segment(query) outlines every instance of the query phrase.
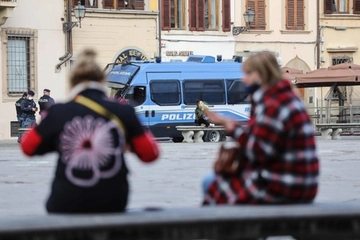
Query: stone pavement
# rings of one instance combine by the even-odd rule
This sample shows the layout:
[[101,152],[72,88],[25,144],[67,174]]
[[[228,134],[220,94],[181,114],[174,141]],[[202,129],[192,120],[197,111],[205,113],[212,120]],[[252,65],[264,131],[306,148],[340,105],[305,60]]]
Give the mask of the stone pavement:
[[[131,197],[129,207],[131,209],[138,209],[146,207],[164,207],[168,208],[189,207],[196,207],[200,205],[201,199],[201,190],[200,186],[201,178],[211,170],[214,158],[220,144],[212,143],[194,144],[172,143],[161,143],[162,157],[155,163],[146,165],[142,163],[132,154],[127,154],[127,163],[130,170]],[[0,216],[14,216],[41,215],[45,214],[44,203],[50,190],[50,185],[56,162],[56,155],[50,154],[43,157],[36,157],[29,159],[21,153],[15,140],[9,141],[0,141]],[[321,162],[321,177],[320,190],[316,202],[360,202],[360,137],[345,137],[340,141],[325,141],[318,139],[318,150]]]

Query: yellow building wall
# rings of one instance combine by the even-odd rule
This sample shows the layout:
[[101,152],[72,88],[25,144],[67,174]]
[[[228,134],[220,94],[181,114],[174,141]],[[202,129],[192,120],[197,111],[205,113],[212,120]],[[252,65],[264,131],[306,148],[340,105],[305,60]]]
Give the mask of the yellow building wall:
[[141,51],[148,59],[152,59],[156,55],[158,50],[157,29],[157,17],[156,13],[143,15],[111,13],[92,13],[87,15],[82,24],[82,28],[73,28],[73,46],[75,59],[78,52],[87,47],[91,47],[98,51],[98,61],[104,68],[109,62],[114,62],[117,56],[122,52],[129,49],[135,49]]
[[158,0],[149,0],[149,10],[152,11],[158,11]]

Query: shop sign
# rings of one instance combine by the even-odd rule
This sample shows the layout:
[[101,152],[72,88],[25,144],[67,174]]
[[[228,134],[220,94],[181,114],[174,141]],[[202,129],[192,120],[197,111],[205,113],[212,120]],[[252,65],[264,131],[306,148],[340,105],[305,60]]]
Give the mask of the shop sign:
[[127,62],[132,60],[135,61],[136,59],[136,57],[140,57],[141,61],[145,61],[148,60],[146,56],[140,51],[133,49],[129,49],[120,53],[116,60],[116,63],[122,63]]
[[193,55],[193,51],[166,51],[166,56],[188,56]]

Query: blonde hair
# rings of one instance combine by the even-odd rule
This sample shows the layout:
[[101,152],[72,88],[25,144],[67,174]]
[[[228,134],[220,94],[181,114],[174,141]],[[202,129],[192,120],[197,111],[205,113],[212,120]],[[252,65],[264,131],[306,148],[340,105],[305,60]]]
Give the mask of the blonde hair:
[[95,51],[91,49],[86,49],[81,52],[77,58],[75,65],[70,75],[70,84],[72,88],[80,83],[89,81],[100,82],[104,80],[105,78],[104,72],[102,70],[99,65],[96,61],[96,55],[97,55]]
[[244,62],[243,67],[243,71],[246,72],[254,72],[254,71],[258,73],[261,79],[261,85],[266,86],[271,85],[282,79],[282,74],[276,58],[273,53],[267,52],[262,52],[251,56]]

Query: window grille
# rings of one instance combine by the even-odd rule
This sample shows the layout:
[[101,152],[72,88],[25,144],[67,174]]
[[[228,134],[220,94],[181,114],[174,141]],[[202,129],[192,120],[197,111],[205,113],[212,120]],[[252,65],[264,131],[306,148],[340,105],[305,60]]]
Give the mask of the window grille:
[[7,42],[7,62],[7,88],[8,94],[20,94],[30,89],[34,89],[35,85],[35,56],[34,31],[28,30],[6,30]]
[[353,58],[349,56],[345,56],[347,55],[343,56],[337,56],[332,58],[332,65],[336,65],[346,63],[351,63],[353,62]]

